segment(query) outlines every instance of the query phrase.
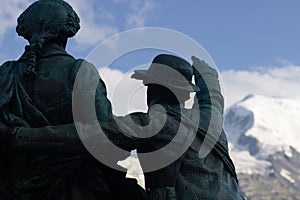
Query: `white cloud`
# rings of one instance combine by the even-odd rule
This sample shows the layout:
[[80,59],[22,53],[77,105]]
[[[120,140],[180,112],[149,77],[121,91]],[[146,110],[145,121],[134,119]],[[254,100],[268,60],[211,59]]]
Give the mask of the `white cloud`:
[[[81,20],[81,28],[80,30],[74,39],[77,45],[76,45],[71,48],[81,49],[85,50],[87,48],[96,45],[103,40],[125,28],[132,28],[144,26],[148,14],[154,7],[154,3],[150,0],[115,0],[111,2],[99,3],[99,1],[93,0],[87,0],[83,1],[75,0],[66,0],[74,9],[78,14]],[[36,0],[6,0],[1,2],[0,13],[0,45],[4,35],[4,34],[16,27],[16,21],[21,12]],[[115,6],[120,6],[124,7],[116,13]]]
[[[286,66],[288,67],[274,68],[266,68],[264,72],[254,71],[239,71],[229,70],[221,72],[220,76],[223,89],[223,94],[225,99],[226,107],[227,107],[240,100],[249,94],[257,94],[265,96],[300,100],[300,93],[298,92],[300,87],[300,66]],[[113,70],[109,68],[100,68],[100,74],[107,86],[108,92],[108,96],[112,102],[115,115],[124,115],[137,110],[142,111],[146,111],[146,89],[141,82],[130,78],[131,73],[124,73],[118,70]]]
[[129,7],[128,12],[126,15],[126,22],[127,28],[131,28],[142,27],[144,26],[150,12],[152,12],[156,6],[156,5],[153,0],[111,0],[115,3],[118,4],[122,4],[122,6],[127,7]]
[[[116,4],[122,4],[123,8],[118,16],[112,9],[112,7],[108,6],[105,7],[97,1],[93,0],[80,1],[72,0],[67,0],[73,7],[78,14],[81,20],[81,28],[77,35],[76,34],[75,40],[78,44],[82,48],[95,45],[112,35],[117,33],[123,28],[130,28],[141,27],[145,25],[146,18],[148,13],[153,10],[154,6],[153,2],[149,0],[114,0],[113,3]],[[122,15],[128,16],[122,19]],[[134,14],[127,14],[132,13]]]
[[[125,115],[130,113],[139,111],[140,112],[147,112],[146,95],[146,87],[142,83],[142,81],[133,79],[131,78],[132,72],[124,73],[118,70],[113,69],[109,68],[100,68],[99,73],[106,85],[108,93],[108,97],[112,103],[113,109],[113,113],[118,116]],[[192,99],[186,102],[186,107],[189,108],[193,105],[193,95],[191,95]]]
[[240,100],[244,97],[249,94],[258,94],[271,97],[278,97],[292,99],[300,99],[300,93],[298,92],[300,87],[300,66],[288,66],[284,67],[280,67],[260,68],[265,70],[243,71],[238,71],[230,70],[221,72],[221,77],[223,81],[225,102],[227,107]]
[[154,10],[155,6],[154,2],[150,0],[132,0],[130,4],[131,4],[131,7],[133,14],[129,14],[127,17],[127,26],[131,28],[136,27],[142,27],[146,24],[145,23],[148,13]]
[[139,111],[147,111],[146,102],[146,87],[142,83],[142,81],[135,80],[130,78],[132,73],[124,73],[118,70],[107,68],[100,68],[99,72],[106,85],[108,93],[108,97],[113,105],[113,113],[116,115],[125,115],[132,112]]
[[[114,16],[109,12],[100,6],[102,5],[93,0],[87,0],[83,1],[73,0],[66,0],[74,9],[78,14],[80,18],[81,22],[81,28],[78,34],[76,35],[75,40],[82,48],[99,43],[102,40],[113,34],[118,32],[118,28],[105,24],[98,23],[101,19],[110,21],[114,20]],[[0,14],[0,43],[4,35],[8,30],[16,27],[17,23],[17,18],[34,0],[7,0],[1,1]]]
[[0,12],[0,43],[2,40],[4,35],[8,30],[16,27],[17,23],[17,19],[18,17],[22,12],[30,3],[30,1],[28,0],[12,0],[6,1],[8,0],[4,1],[1,1]]
[[83,48],[97,44],[108,37],[118,32],[118,28],[107,24],[101,23],[101,20],[106,21],[114,21],[114,16],[110,12],[106,10],[98,3],[93,0],[78,1],[74,0],[66,0],[72,6],[79,16],[81,23],[80,22],[81,28],[75,38],[75,40],[81,48]]
[[[154,9],[154,3],[150,0],[114,0],[113,3],[116,4],[122,4],[124,8],[119,14],[117,20],[117,16],[114,12],[110,6],[104,7],[98,1],[92,0],[81,1],[71,0],[67,0],[73,7],[78,14],[81,20],[81,28],[78,34],[76,35],[75,40],[82,48],[95,45],[112,35],[117,33],[123,28],[128,28],[143,27],[145,23],[148,13]],[[127,16],[124,18],[120,17],[123,15]],[[127,14],[132,13],[134,14]]]

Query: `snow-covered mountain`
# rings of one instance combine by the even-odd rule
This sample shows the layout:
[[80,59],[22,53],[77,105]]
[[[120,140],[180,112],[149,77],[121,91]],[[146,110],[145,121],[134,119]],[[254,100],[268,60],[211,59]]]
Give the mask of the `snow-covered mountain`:
[[[284,152],[286,156],[292,157],[291,147],[295,148],[296,151],[300,152],[300,102],[289,100],[272,98],[256,95],[249,95],[242,100],[238,102],[226,110],[224,127],[227,134],[233,159],[236,159],[238,169],[242,172],[246,172],[252,168],[249,159],[268,168],[269,164],[265,162],[269,157],[277,152]],[[239,164],[243,164],[243,158],[247,158],[248,166],[240,167]]]
[[[274,200],[279,199],[300,199],[300,102],[284,99],[273,98],[256,95],[249,95],[226,110],[224,126],[229,142],[230,154],[235,164],[238,173],[239,183],[246,197],[251,200],[256,199],[270,199]],[[143,175],[136,156],[132,156],[125,161],[119,163],[130,170],[127,176],[137,178],[140,184],[144,185]]]
[[[298,197],[290,199],[300,199],[300,194],[297,193],[300,189],[300,102],[292,100],[266,97],[257,95],[249,95],[226,110],[224,127],[228,137],[230,150],[230,154],[235,164],[236,168],[241,180],[242,189],[246,190],[252,199],[261,199],[255,197],[255,194],[267,192],[269,196],[272,187],[274,194],[286,196],[285,192],[281,193],[277,191],[287,191],[292,188],[296,189],[288,193]],[[267,188],[262,186],[269,185]],[[252,195],[251,191],[255,191]]]

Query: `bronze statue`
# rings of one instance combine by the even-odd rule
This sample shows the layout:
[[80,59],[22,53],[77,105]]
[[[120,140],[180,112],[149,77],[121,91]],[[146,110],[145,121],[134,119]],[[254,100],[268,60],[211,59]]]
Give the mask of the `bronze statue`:
[[[197,134],[193,141],[184,154],[169,165],[152,172],[145,172],[147,198],[143,190],[130,179],[125,179],[125,173],[111,169],[94,159],[83,146],[77,134],[72,114],[72,89],[78,69],[83,64],[87,66],[86,81],[94,78],[97,71],[93,65],[83,60],[74,58],[65,51],[68,38],[74,36],[79,29],[79,18],[70,5],[61,0],[39,0],[31,5],[18,19],[17,33],[30,42],[19,60],[6,62],[0,68],[0,134],[1,151],[0,182],[0,199],[127,199],[177,199],[181,200],[212,199],[242,199],[239,193],[237,179],[234,166],[228,154],[227,141],[224,131],[210,153],[203,158],[199,157],[200,147],[207,136],[210,119],[214,120],[213,132],[217,132],[222,125],[223,101],[216,71],[203,62],[194,57],[193,67],[186,61],[176,56],[163,54],[155,57],[148,71],[136,71],[132,78],[143,80],[147,88],[147,100],[149,111],[158,104],[164,108],[167,114],[166,122],[157,135],[146,139],[127,138],[123,135],[139,135],[148,134],[141,129],[131,127],[132,119],[142,127],[148,125],[152,118],[154,126],[149,128],[150,133],[156,129],[155,125],[161,122],[160,110],[155,111],[155,116],[151,118],[148,113],[133,113],[124,117],[113,117],[110,103],[106,96],[106,90],[104,82],[98,77],[99,82],[96,94],[96,110],[98,119],[102,127],[114,142],[128,150],[137,148],[143,170],[147,168],[148,160],[142,158],[142,153],[154,151],[169,143],[180,128],[181,123],[186,130],[194,129]],[[183,75],[187,82],[176,82],[175,77],[161,78],[161,71],[157,71],[152,67],[156,64],[161,64],[169,67]],[[183,109],[184,102],[188,99],[191,92],[196,92],[195,105],[192,109]],[[193,110],[200,110],[200,120],[197,126],[192,125]],[[126,130],[122,130],[117,127],[114,120],[119,121],[128,126]],[[167,151],[161,156],[172,157],[173,152]],[[209,95],[207,84],[211,84],[214,88]],[[195,76],[196,85],[192,84],[192,76]],[[153,79],[162,85],[152,83]],[[178,141],[179,148],[182,141]],[[172,94],[175,90],[177,95]]]
[[[174,136],[178,131],[183,131],[195,128],[197,133],[192,143],[184,154],[174,162],[164,168],[151,172],[145,173],[145,186],[149,199],[158,200],[172,199],[185,200],[208,199],[243,199],[239,192],[238,183],[234,165],[229,157],[226,136],[222,128],[223,98],[220,89],[217,72],[202,61],[195,57],[192,58],[194,70],[188,62],[178,57],[171,55],[158,55],[148,70],[136,70],[133,78],[140,79],[148,87],[147,92],[147,99],[149,110],[154,104],[159,104],[163,106],[167,113],[167,119],[164,126],[158,134],[141,142],[137,148],[137,152],[150,152],[161,148],[170,142]],[[205,137],[207,137],[212,141],[216,138],[209,138],[208,131],[215,132],[222,131],[211,152],[203,158],[199,158],[199,152]],[[161,70],[152,69],[153,64],[162,64],[174,69],[184,76],[187,82],[183,83],[168,73],[163,75]],[[150,123],[148,113],[136,113],[131,115],[136,119],[134,120],[142,125],[146,125]],[[183,109],[184,102],[189,99],[189,93],[196,91],[195,103],[192,109]],[[147,84],[147,80],[152,80],[168,76],[170,77],[161,80],[162,85],[167,85],[172,86],[168,89],[160,85],[152,84]],[[199,125],[196,127],[191,123],[194,113],[200,114]],[[142,169],[152,161],[140,158]],[[159,110],[151,120],[161,121]],[[191,83],[193,74],[195,77],[196,86]],[[210,119],[213,120],[213,127],[209,130]],[[172,152],[165,151],[166,156],[172,156]],[[178,140],[179,148],[185,142]],[[188,83],[191,87],[186,87]],[[179,124],[182,126],[179,130]],[[174,91],[177,96],[174,96]]]
[[[192,87],[197,92],[196,96],[200,109],[202,118],[200,120],[196,138],[185,154],[169,166],[153,172],[145,173],[146,188],[149,199],[196,199],[200,198],[209,199],[242,199],[239,193],[237,180],[233,163],[228,155],[227,140],[223,131],[213,150],[203,159],[199,159],[199,150],[208,129],[208,120],[212,112],[218,113],[214,116],[220,119],[215,119],[222,127],[223,98],[220,92],[220,88],[216,71],[203,62],[194,57],[194,61],[193,65],[201,69],[201,73],[194,72],[197,85]],[[139,152],[145,152],[154,150],[160,148],[170,141],[178,130],[178,126],[180,122],[180,118],[184,120],[183,125],[188,128],[193,128],[190,120],[191,110],[186,110],[182,113],[180,105],[189,98],[189,93],[193,92],[186,87],[173,83],[173,89],[180,90],[181,99],[174,96],[171,91],[159,85],[144,83],[148,86],[147,97],[149,109],[156,104],[163,105],[168,114],[168,118],[164,127],[157,135],[148,139],[142,139],[134,142]],[[153,62],[163,64],[175,69],[181,73],[186,73],[185,78],[190,81],[193,74],[192,69],[189,63],[175,56],[169,55],[158,55]],[[33,130],[29,128],[15,128],[20,135],[37,135],[48,131],[49,135],[61,132],[76,132],[75,127],[71,125],[43,128]],[[137,129],[130,129],[131,117],[138,124],[145,126],[149,123],[149,113],[133,113],[127,116],[115,118],[130,127],[124,131],[131,131],[138,135],[147,134]],[[208,89],[201,74],[205,76],[215,88],[213,94],[208,95]],[[139,79],[146,79],[148,71],[137,71],[132,77]],[[153,119],[157,121],[161,121],[160,111],[158,111]],[[118,133],[123,131],[114,127],[109,131]],[[141,166],[147,165],[147,160],[141,159]],[[152,71],[152,76],[147,78],[154,79],[156,73]],[[79,139],[73,134],[73,142]],[[173,152],[166,152],[166,156],[170,156]],[[151,127],[149,131],[153,130],[157,127]],[[185,115],[183,118],[179,115]],[[56,140],[61,141],[61,139]]]

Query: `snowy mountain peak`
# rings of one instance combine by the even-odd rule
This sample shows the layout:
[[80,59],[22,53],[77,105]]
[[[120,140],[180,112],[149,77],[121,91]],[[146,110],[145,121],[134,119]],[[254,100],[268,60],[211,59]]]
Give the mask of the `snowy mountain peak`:
[[300,152],[300,139],[299,135],[300,127],[300,102],[285,99],[273,98],[257,95],[249,95],[228,109],[225,114],[225,129],[229,134],[229,141],[233,143],[236,146],[243,146],[253,138],[252,140],[257,140],[259,147],[268,150],[275,150],[279,147],[279,150],[286,149],[286,146],[291,146]]
[[[288,157],[293,157],[291,147],[300,153],[300,137],[298,136],[300,131],[300,102],[286,99],[274,98],[252,94],[247,96],[226,110],[224,128],[227,133],[230,144],[233,160],[237,162],[244,163],[243,160],[251,159],[253,163],[261,168],[267,169],[271,163],[267,163],[269,157],[277,152],[283,152]],[[240,167],[241,171],[255,171],[254,166],[247,166]],[[239,166],[236,167],[239,171]]]

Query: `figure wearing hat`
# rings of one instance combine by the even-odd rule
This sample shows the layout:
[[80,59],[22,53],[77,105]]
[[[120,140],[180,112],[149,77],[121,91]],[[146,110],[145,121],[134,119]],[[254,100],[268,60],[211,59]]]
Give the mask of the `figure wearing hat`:
[[[178,199],[175,188],[176,183],[185,149],[183,148],[191,128],[196,133],[198,123],[193,126],[189,115],[184,107],[184,103],[189,99],[191,93],[199,91],[199,87],[192,83],[193,69],[189,63],[180,57],[165,54],[161,54],[154,58],[148,70],[136,70],[132,77],[139,80],[142,80],[144,85],[147,86],[147,95],[148,113],[136,113],[131,115],[137,123],[144,125],[152,124],[151,130],[141,130],[140,135],[151,135],[147,132],[157,132],[153,136],[141,140],[137,150],[142,169],[147,172],[144,173],[145,177],[145,186],[149,199]],[[166,166],[162,166],[156,170],[148,169],[154,163],[160,163],[164,162],[170,158],[170,163]],[[159,150],[162,152],[154,157],[143,156],[144,153],[154,152]],[[174,145],[169,148],[165,146],[171,143]],[[155,131],[160,127],[161,131]],[[157,109],[156,105],[161,105]],[[180,135],[177,139],[176,135]],[[166,115],[164,120],[164,115]]]
[[[127,135],[138,136],[137,140],[133,139],[145,178],[145,189],[150,200],[186,200],[209,199],[243,199],[240,193],[234,165],[228,153],[228,144],[225,133],[222,128],[223,122],[223,110],[224,102],[219,83],[217,72],[207,64],[196,57],[192,57],[193,63],[192,67],[186,60],[173,55],[161,54],[154,58],[148,70],[136,70],[132,77],[142,81],[147,88],[147,97],[148,113],[137,112],[123,117],[114,118],[118,123],[118,129],[109,130],[116,134],[120,131]],[[193,108],[189,109],[184,108],[185,101],[189,99],[192,92],[196,92]],[[196,85],[191,82],[194,75]],[[165,147],[173,143],[169,149]],[[157,151],[161,153],[152,154]]]
[[[153,62],[148,70],[136,70],[132,77],[136,79],[142,80],[147,87],[147,101],[150,112],[153,106],[157,104],[163,106],[163,110],[158,110],[153,116],[149,116],[149,113],[139,113],[131,114],[135,121],[145,126],[149,124],[151,120],[153,125],[152,130],[155,130],[155,125],[159,127],[163,117],[163,111],[168,115],[162,130],[154,136],[143,140],[137,148],[138,154],[141,164],[143,170],[149,168],[152,162],[156,162],[167,157],[180,156],[173,151],[180,152],[189,138],[190,134],[196,134],[191,143],[182,155],[177,159],[166,167],[153,171],[145,173],[145,186],[149,199],[158,200],[175,199],[186,200],[209,199],[242,199],[240,194],[234,165],[229,157],[226,136],[222,129],[223,99],[220,90],[217,72],[204,62],[193,56],[193,67],[185,60],[176,56],[162,54],[154,58]],[[177,134],[182,135],[183,139],[174,141],[178,144],[172,149],[168,149],[163,152],[158,159],[140,156],[139,153],[152,152],[163,148],[175,139]],[[196,92],[193,109],[184,109],[184,102],[189,99],[190,92]],[[201,146],[211,144],[211,151],[201,150]],[[139,134],[146,135],[151,135],[147,132],[144,128]],[[194,74],[196,85],[192,84],[192,77]],[[196,119],[196,124],[192,121]]]

